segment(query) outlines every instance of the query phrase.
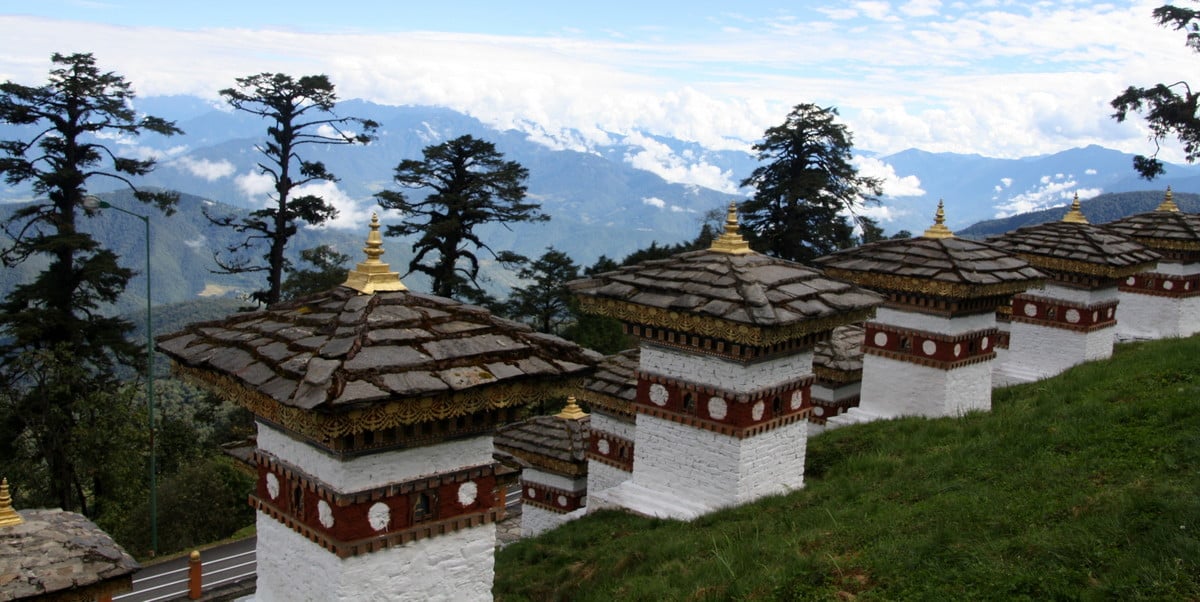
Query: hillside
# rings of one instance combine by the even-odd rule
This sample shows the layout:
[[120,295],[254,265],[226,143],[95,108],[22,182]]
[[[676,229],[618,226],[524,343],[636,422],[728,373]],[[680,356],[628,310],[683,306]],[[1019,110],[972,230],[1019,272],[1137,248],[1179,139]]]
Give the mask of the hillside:
[[805,490],[705,516],[691,523],[646,519],[611,511],[590,515],[544,535],[511,545],[496,555],[496,600],[964,600],[995,599],[1196,600],[1200,594],[1200,426],[1200,337],[1118,346],[1114,359],[1080,366],[1050,380],[996,391],[993,411],[952,419],[900,419],[840,429],[810,438]]
[[[1101,224],[1132,215],[1154,210],[1163,200],[1164,192],[1160,190],[1144,190],[1132,192],[1106,193],[1080,202],[1081,210],[1090,223]],[[1061,219],[1069,208],[1069,204],[1053,208],[1021,214],[1006,218],[982,221],[955,232],[959,236],[979,239],[1008,232],[1020,227],[1040,224]],[[1176,193],[1172,196],[1182,211],[1192,213],[1200,212],[1200,195],[1192,193]]]

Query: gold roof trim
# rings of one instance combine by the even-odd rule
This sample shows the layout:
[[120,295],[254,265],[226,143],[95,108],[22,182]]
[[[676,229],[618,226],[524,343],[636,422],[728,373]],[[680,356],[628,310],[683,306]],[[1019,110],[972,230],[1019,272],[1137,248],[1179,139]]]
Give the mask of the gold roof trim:
[[0,480],[0,528],[19,525],[24,522],[23,517],[12,507],[12,499],[9,491],[9,487],[6,477]]
[[937,209],[935,216],[934,225],[929,228],[924,232],[923,237],[931,239],[938,239],[953,238],[954,234],[944,223],[945,220],[943,200],[939,199]]
[[1038,278],[987,284],[967,284],[955,282],[948,282],[889,273],[868,272],[830,267],[822,267],[825,275],[833,278],[850,282],[869,288],[955,299],[965,299],[980,298],[1022,292],[1030,288],[1042,287],[1043,279]]
[[748,243],[741,235],[739,229],[736,202],[730,201],[723,233],[715,239],[710,247],[710,251],[737,255],[749,254],[753,252]]
[[308,410],[286,405],[227,376],[173,362],[173,372],[206,389],[218,391],[223,398],[234,401],[258,417],[329,448],[341,437],[371,431],[377,431],[543,401],[548,401],[581,390],[583,377],[548,382],[541,380],[525,380],[415,398],[400,398],[363,407]]
[[803,337],[807,335],[829,330],[841,325],[858,322],[874,316],[875,306],[834,314],[823,317],[799,320],[784,325],[765,327],[642,305],[630,302],[601,297],[579,296],[580,308],[584,312],[610,317],[625,322],[664,328],[695,335],[706,336],[744,345],[764,347]]
[[576,399],[573,395],[567,397],[567,402],[564,408],[554,417],[570,420],[579,420],[588,416],[577,404]]
[[1122,278],[1139,273],[1156,264],[1156,260],[1150,260],[1130,265],[1120,266],[1112,266],[1073,259],[1060,258],[1021,252],[1017,252],[1016,255],[1034,267],[1040,269],[1078,274],[1095,277],[1112,278]]
[[1088,224],[1089,222],[1083,214],[1082,215],[1080,202],[1077,191],[1069,210],[1062,219],[1062,222],[1082,224]]
[[354,270],[349,271],[347,279],[343,285],[365,294],[387,291],[403,291],[408,289],[401,281],[398,273],[390,271],[390,266],[379,258],[384,254],[382,242],[382,237],[379,231],[380,224],[376,213],[372,213],[369,233],[363,251],[367,257],[365,261],[358,263]]
[[1175,212],[1177,213],[1181,211],[1177,204],[1174,202],[1172,188],[1168,186],[1165,193],[1164,199],[1160,205],[1156,209],[1156,211],[1164,211]]

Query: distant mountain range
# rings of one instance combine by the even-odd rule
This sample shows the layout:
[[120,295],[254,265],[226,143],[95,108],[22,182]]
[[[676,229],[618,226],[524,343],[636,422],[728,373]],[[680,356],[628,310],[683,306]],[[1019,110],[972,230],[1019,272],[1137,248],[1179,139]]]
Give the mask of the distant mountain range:
[[[323,229],[303,229],[291,252],[328,242],[357,262],[375,192],[391,187],[394,167],[404,158],[420,158],[422,148],[466,133],[494,142],[501,153],[530,169],[529,196],[553,219],[548,223],[490,227],[481,233],[495,249],[509,249],[534,257],[552,245],[587,267],[601,255],[618,259],[655,241],[666,245],[694,238],[706,213],[749,195],[736,187],[758,164],[749,152],[712,149],[646,132],[617,133],[547,132],[531,121],[503,132],[461,113],[439,107],[385,106],[351,99],[338,105],[338,114],[374,119],[382,124],[379,139],[367,147],[332,147],[311,149],[341,179],[336,188],[324,192],[342,209],[343,219]],[[886,156],[856,149],[862,174],[890,176],[880,206],[870,209],[888,234],[904,229],[918,234],[930,224],[938,199],[945,199],[948,226],[959,231],[976,222],[1065,205],[1076,192],[1086,199],[1105,193],[1145,190],[1158,199],[1169,183],[1177,193],[1200,193],[1200,166],[1168,165],[1166,175],[1151,184],[1136,177],[1130,155],[1093,145],[1044,156],[1010,159],[908,150]],[[154,268],[155,288],[165,287],[155,303],[180,302],[203,292],[250,291],[260,286],[254,278],[210,275],[212,251],[231,241],[231,231],[213,229],[198,212],[204,202],[234,213],[261,206],[263,199],[247,192],[255,188],[256,143],[265,135],[265,122],[193,96],[139,98],[136,109],[176,121],[186,134],[169,138],[153,135],[110,143],[129,146],[127,153],[157,152],[163,156],[159,168],[140,183],[185,192],[178,215],[154,218],[156,258]],[[139,270],[141,249],[136,220],[109,216],[89,221],[105,230],[102,239],[118,248],[125,264]],[[403,273],[411,251],[406,241],[386,239],[386,260]],[[0,187],[0,217],[9,203],[30,200],[29,189]],[[0,293],[39,265],[30,265],[0,275]],[[0,124],[0,139],[28,138],[30,130]],[[502,291],[512,282],[512,275],[490,269],[494,290]],[[124,193],[113,193],[111,203],[131,202]],[[135,282],[127,295],[135,299],[141,289]],[[130,210],[154,213],[142,205],[130,204]],[[398,214],[384,214],[383,222],[402,219]]]
[[[1156,191],[1139,191],[1135,192],[1105,193],[1089,200],[1080,200],[1080,210],[1090,223],[1101,225],[1130,215],[1152,211],[1158,207],[1164,199],[1164,193]],[[1026,226],[1031,226],[1062,219],[1068,210],[1066,205],[1054,208],[1031,212],[1005,218],[982,221],[955,232],[956,236],[979,239],[1001,234]],[[1173,199],[1182,211],[1190,213],[1200,213],[1200,195],[1192,193],[1173,193]]]

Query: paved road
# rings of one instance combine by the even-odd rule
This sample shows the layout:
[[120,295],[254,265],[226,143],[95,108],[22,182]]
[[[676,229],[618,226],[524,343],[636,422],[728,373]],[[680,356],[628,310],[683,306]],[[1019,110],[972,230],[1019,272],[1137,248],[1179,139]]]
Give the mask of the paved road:
[[[188,558],[184,557],[146,567],[134,575],[132,592],[115,596],[112,602],[160,602],[187,598],[187,574]],[[205,590],[255,574],[254,553],[257,539],[253,537],[204,550],[201,554],[203,570],[203,586]]]

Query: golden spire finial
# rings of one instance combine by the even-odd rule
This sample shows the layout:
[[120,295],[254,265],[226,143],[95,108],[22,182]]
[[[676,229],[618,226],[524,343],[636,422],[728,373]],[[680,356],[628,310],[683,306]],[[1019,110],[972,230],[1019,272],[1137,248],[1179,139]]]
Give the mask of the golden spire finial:
[[730,201],[723,233],[715,239],[710,247],[711,251],[738,255],[753,253],[748,243],[740,234],[739,229],[736,202]]
[[576,420],[584,418],[588,416],[577,404],[574,396],[570,396],[569,395],[566,406],[554,417],[571,420]]
[[10,495],[7,479],[0,479],[0,527],[7,527],[21,524],[25,521],[15,510],[12,506],[12,499]]
[[944,223],[945,219],[944,210],[944,202],[940,198],[935,216],[934,225],[929,228],[924,232],[923,237],[933,239],[941,239],[954,237],[953,233]]
[[1168,184],[1164,199],[1161,204],[1157,207],[1156,211],[1161,211],[1180,212],[1180,208],[1176,204],[1173,199],[1173,193],[1171,188]]
[[402,283],[397,272],[391,272],[387,263],[383,262],[380,258],[384,253],[382,242],[382,237],[379,231],[380,225],[377,214],[373,212],[369,232],[363,252],[368,256],[366,260],[357,264],[356,268],[348,273],[347,279],[343,285],[367,294],[383,291],[400,291],[407,290],[406,286]]
[[1081,211],[1080,202],[1077,191],[1074,196],[1074,199],[1069,210],[1061,221],[1069,223],[1088,224],[1088,221]]

